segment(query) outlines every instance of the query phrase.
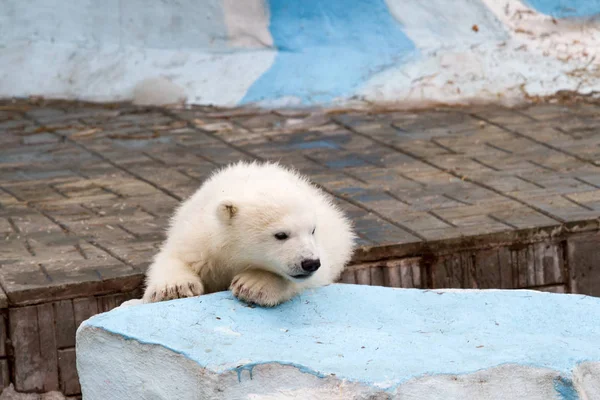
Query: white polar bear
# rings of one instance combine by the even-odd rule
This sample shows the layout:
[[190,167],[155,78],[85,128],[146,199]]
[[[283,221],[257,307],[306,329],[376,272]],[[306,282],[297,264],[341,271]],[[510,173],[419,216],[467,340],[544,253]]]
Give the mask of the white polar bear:
[[200,295],[230,289],[236,297],[246,302],[266,306],[273,306],[286,301],[307,288],[330,284],[337,279],[352,255],[355,236],[350,223],[326,194],[296,172],[273,163],[250,163],[240,162],[216,172],[177,210],[171,222],[166,241],[147,272],[147,287],[143,299],[146,303]]

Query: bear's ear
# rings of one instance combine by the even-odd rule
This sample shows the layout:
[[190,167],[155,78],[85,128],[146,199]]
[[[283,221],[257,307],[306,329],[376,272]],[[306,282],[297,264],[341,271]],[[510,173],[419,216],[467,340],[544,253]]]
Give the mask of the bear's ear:
[[219,204],[217,212],[218,212],[219,218],[223,221],[228,223],[238,214],[239,210],[237,206],[230,200],[224,200]]

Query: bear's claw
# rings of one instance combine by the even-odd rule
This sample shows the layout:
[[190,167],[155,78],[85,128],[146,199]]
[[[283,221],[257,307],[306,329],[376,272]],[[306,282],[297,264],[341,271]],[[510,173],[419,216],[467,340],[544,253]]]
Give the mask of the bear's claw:
[[273,307],[291,298],[289,285],[284,279],[265,271],[246,271],[236,276],[232,282],[230,288],[234,296],[240,300],[250,304],[254,304],[266,307]]
[[154,287],[148,287],[144,296],[144,300],[151,303],[156,302],[172,300],[182,298],[198,296],[204,294],[204,289],[201,282],[187,282],[185,283],[173,284],[161,287],[156,286]]

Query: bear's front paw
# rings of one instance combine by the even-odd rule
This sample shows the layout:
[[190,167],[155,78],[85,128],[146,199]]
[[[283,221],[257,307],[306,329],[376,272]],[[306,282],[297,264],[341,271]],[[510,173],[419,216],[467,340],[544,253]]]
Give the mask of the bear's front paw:
[[193,279],[195,280],[177,281],[159,284],[150,284],[146,290],[143,297],[144,303],[150,303],[171,300],[182,298],[198,296],[204,294],[204,288],[200,279]]
[[282,278],[269,272],[256,270],[251,270],[239,274],[235,276],[230,286],[230,289],[235,297],[245,302],[266,307],[271,307],[277,305],[290,299],[293,295],[289,282]]

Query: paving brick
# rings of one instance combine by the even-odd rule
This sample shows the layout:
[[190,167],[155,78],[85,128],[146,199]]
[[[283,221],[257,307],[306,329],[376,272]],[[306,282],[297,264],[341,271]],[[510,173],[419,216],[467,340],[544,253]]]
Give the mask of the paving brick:
[[593,190],[591,191],[586,191],[568,194],[566,196],[567,198],[576,202],[584,207],[590,208],[596,211],[600,211],[600,190]]
[[598,212],[572,201],[568,198],[558,195],[541,195],[534,197],[530,197],[526,194],[518,193],[514,193],[515,197],[519,198],[524,202],[546,213],[553,216],[559,220],[566,221],[575,221],[593,219],[598,216]]
[[557,221],[539,212],[524,206],[514,206],[509,208],[491,211],[488,215],[493,218],[509,226],[513,226],[517,229],[523,229],[550,226],[554,226]]
[[415,236],[405,229],[381,219],[381,218],[371,214],[372,215],[367,214],[356,220],[354,220],[354,224],[357,230],[361,231],[361,235],[375,243],[388,244],[417,242],[421,239]]
[[[89,260],[82,260],[77,262],[73,262],[65,269],[61,261],[55,264],[15,263],[4,266],[0,272],[0,280],[6,289],[10,304],[19,305],[40,303],[50,299],[58,300],[71,298],[91,293],[108,293],[118,291],[132,290],[140,284],[143,278],[140,272],[129,266],[122,266],[116,260],[106,265],[99,265]],[[103,276],[99,270],[106,271],[107,276]],[[122,278],[115,281],[115,277]]]
[[458,227],[457,230],[461,237],[484,237],[493,238],[495,234],[500,234],[505,233],[509,231],[506,226],[502,223],[498,223],[494,221],[490,222],[484,219],[480,223],[467,225]]
[[[37,289],[45,287],[48,283],[48,279],[37,264],[26,263],[22,263],[5,264],[0,272],[0,278],[2,285],[8,292],[8,297],[11,303],[21,301],[21,296],[13,296],[14,292],[18,293],[31,290],[37,292]],[[29,293],[22,297],[24,299],[29,298]]]
[[58,233],[62,231],[59,225],[58,225],[46,217],[40,214],[36,213],[25,216],[16,216],[11,219],[13,223],[18,232],[25,235],[29,235],[38,232],[45,232]]
[[399,222],[411,229],[418,232],[422,232],[445,229],[450,229],[454,230],[455,226],[443,221],[442,219],[436,217],[430,213],[417,211],[418,212],[402,212],[401,210],[399,214],[396,218]]

